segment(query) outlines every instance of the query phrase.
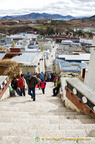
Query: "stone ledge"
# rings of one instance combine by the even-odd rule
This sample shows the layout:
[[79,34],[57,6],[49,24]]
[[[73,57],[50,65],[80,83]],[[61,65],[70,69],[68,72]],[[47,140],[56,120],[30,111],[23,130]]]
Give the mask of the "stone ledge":
[[[95,105],[95,91],[94,91],[89,87],[82,82],[77,78],[70,78],[72,79],[67,79],[66,82],[69,83],[72,87],[76,89],[76,91],[78,91],[89,100]],[[72,90],[73,90],[73,89],[72,88]],[[77,95],[77,94],[76,93],[76,95]]]

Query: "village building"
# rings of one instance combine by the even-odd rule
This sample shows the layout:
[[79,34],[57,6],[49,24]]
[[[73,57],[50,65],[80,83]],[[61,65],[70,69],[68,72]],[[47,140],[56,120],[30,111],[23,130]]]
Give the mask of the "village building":
[[84,48],[85,52],[90,53],[91,53],[92,44],[92,40],[94,40],[90,38],[88,39],[84,38],[80,38],[80,43],[82,47],[83,50]]
[[23,52],[21,55],[13,57],[12,60],[17,62],[23,64],[22,67],[22,73],[25,74],[28,72],[34,73],[38,73],[45,72],[44,60],[44,56],[43,52],[35,52],[37,51],[33,52],[29,51],[30,52]]

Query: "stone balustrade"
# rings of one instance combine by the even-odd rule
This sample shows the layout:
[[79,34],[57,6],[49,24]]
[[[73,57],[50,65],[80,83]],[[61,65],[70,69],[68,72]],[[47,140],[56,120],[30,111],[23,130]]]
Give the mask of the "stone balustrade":
[[4,99],[9,97],[9,90],[8,88],[9,84],[9,80],[8,76],[0,76],[0,100]]

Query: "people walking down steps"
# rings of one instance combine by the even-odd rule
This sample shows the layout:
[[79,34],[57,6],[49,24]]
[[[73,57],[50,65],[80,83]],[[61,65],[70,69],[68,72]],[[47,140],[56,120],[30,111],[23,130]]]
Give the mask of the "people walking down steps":
[[36,85],[39,83],[39,79],[38,81],[37,77],[33,76],[31,73],[27,73],[27,75],[25,77],[28,88],[28,93],[31,97],[31,100],[32,98],[34,102],[36,100],[36,96],[35,89]]
[[[13,78],[11,82],[11,86],[16,94],[18,94],[15,96],[25,96],[26,94],[26,90],[28,90],[28,94],[31,96],[31,100],[32,98],[34,102],[36,100],[36,96],[35,92],[36,88],[39,88],[39,91],[41,88],[42,94],[45,94],[46,83],[51,82],[49,81],[44,77],[48,75],[52,75],[54,74],[43,73],[39,74],[41,73],[37,74],[38,73],[32,73],[28,72],[27,74],[21,74],[20,78],[17,79],[16,77]],[[59,90],[59,86],[55,85],[57,86],[53,89],[54,96],[57,95],[57,94]],[[56,77],[58,77],[58,74],[56,74]],[[52,78],[52,83],[53,81],[53,76]],[[57,82],[58,84],[58,81]]]

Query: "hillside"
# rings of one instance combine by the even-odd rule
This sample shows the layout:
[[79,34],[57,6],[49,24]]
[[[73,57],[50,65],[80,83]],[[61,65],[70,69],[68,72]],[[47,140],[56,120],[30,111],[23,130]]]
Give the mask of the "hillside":
[[[32,22],[34,21],[22,19],[0,19],[0,33],[9,34],[14,34],[22,32],[28,32],[33,33],[35,31],[43,35],[48,34],[48,35],[57,33],[64,34],[65,31],[68,30],[75,28],[79,28],[90,27],[95,28],[95,16],[93,16],[89,18],[75,19],[73,19],[66,21],[61,20],[44,19],[35,20],[35,23]],[[48,21],[48,20],[49,20],[49,24]]]
[[93,16],[89,18],[75,19],[74,19],[67,21],[67,23],[75,26],[82,27],[95,27],[95,16]]

